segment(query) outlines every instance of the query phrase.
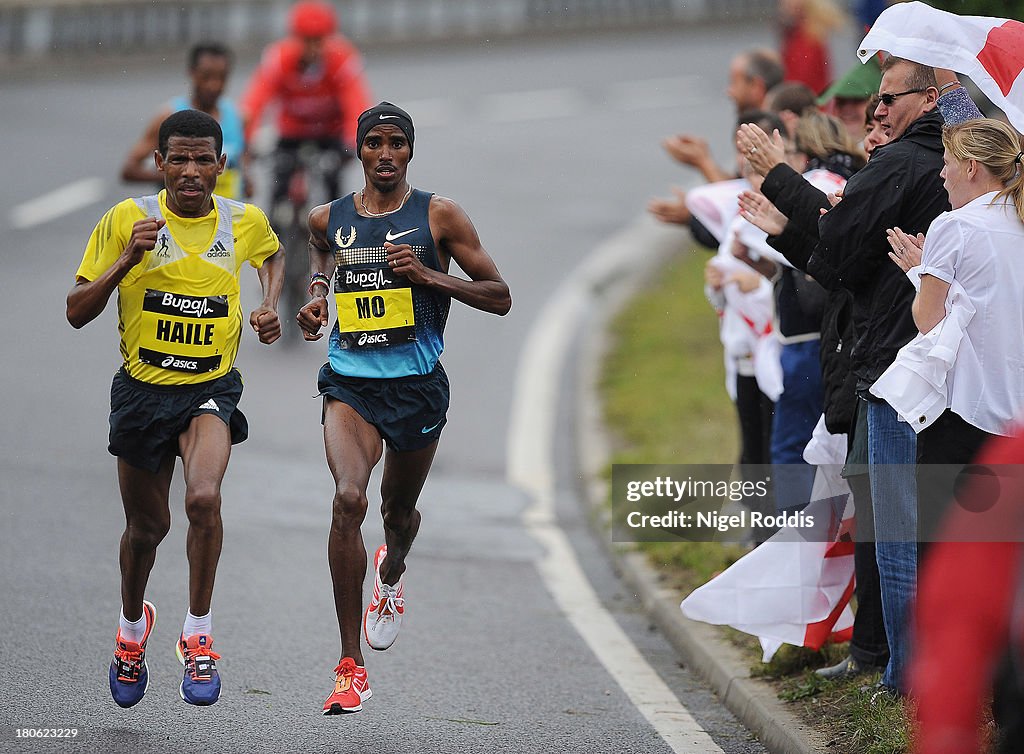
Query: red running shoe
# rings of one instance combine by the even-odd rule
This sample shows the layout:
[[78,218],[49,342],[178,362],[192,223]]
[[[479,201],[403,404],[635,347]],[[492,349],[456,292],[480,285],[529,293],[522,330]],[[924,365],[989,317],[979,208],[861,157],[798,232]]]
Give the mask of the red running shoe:
[[358,712],[362,709],[362,702],[368,699],[373,695],[369,686],[365,667],[357,666],[352,658],[347,657],[342,659],[339,665],[335,668],[336,678],[334,691],[325,701],[323,707],[323,715],[334,715]]

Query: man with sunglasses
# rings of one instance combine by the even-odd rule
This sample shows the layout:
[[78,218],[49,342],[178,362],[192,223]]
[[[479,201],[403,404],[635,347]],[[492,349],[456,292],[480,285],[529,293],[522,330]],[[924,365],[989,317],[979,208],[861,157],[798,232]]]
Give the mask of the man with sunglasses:
[[852,294],[856,340],[851,356],[851,369],[857,379],[857,392],[868,418],[868,448],[869,476],[874,506],[876,549],[890,659],[881,681],[882,689],[895,693],[905,693],[903,674],[909,648],[908,607],[915,593],[917,565],[917,503],[914,467],[916,460],[916,435],[888,404],[869,393],[871,385],[893,361],[899,349],[917,334],[910,309],[916,291],[902,271],[889,263],[886,229],[898,226],[912,235],[926,230],[933,219],[950,207],[941,177],[943,148],[941,138],[943,119],[936,106],[940,93],[933,68],[890,56],[883,65],[876,116],[890,141],[876,149],[867,165],[848,181],[842,202],[820,219],[820,241],[807,267],[814,276],[831,271]]

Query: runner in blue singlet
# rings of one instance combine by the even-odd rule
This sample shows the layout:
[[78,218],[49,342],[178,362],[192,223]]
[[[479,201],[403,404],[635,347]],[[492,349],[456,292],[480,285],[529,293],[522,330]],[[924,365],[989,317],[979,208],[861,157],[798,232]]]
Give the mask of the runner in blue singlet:
[[171,99],[152,119],[141,137],[131,148],[122,166],[121,179],[127,182],[148,182],[159,188],[163,188],[163,175],[157,171],[154,160],[159,126],[169,114],[188,109],[200,110],[212,116],[220,124],[223,135],[223,152],[227,159],[225,171],[218,178],[215,193],[228,198],[241,199],[250,195],[245,159],[244,125],[240,112],[232,101],[224,96],[233,61],[233,54],[229,48],[218,43],[204,42],[194,46],[189,53],[189,75],[192,92]]
[[[384,101],[359,116],[356,142],[365,177],[364,189],[311,210],[310,217],[311,300],[296,315],[306,341],[319,340],[329,317],[328,295],[333,294],[337,317],[329,337],[328,362],[321,368],[318,383],[324,399],[323,420],[327,459],[335,481],[329,555],[341,641],[341,660],[337,667],[335,689],[322,706],[325,715],[359,711],[371,694],[363,661],[360,631],[370,647],[382,651],[394,643],[405,608],[403,577],[405,560],[421,522],[416,503],[428,473],[446,417],[449,383],[439,360],[443,347],[443,332],[452,298],[480,310],[503,315],[511,308],[510,292],[465,212],[451,200],[410,187],[405,174],[413,153],[414,129],[409,113]],[[360,529],[366,513],[369,474],[386,452],[381,492],[385,542],[375,551],[373,595],[364,613],[362,609],[362,585],[367,560]],[[447,274],[451,259],[469,276],[469,280]]]

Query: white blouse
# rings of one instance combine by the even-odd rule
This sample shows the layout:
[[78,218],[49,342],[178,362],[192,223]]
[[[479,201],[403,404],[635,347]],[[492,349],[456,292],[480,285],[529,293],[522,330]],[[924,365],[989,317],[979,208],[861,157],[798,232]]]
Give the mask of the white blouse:
[[920,273],[931,275],[951,285],[955,279],[962,287],[976,312],[967,325],[965,335],[969,346],[959,348],[947,377],[949,408],[970,424],[992,434],[1009,434],[1008,423],[1024,411],[1024,223],[1017,217],[1013,203],[1004,198],[993,204],[997,192],[990,192],[973,200],[959,209],[944,213],[934,220],[928,230],[922,256]]

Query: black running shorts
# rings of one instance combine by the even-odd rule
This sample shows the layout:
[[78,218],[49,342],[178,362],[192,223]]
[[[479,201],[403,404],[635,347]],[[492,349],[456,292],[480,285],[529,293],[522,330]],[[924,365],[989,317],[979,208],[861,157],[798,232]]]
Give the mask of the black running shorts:
[[350,406],[368,423],[376,428],[391,451],[406,452],[422,449],[438,439],[445,424],[450,395],[447,375],[439,361],[430,374],[387,379],[354,378],[338,375],[327,362],[321,369],[318,376],[318,389],[325,399],[324,412],[328,398],[340,401]]
[[158,471],[163,460],[169,454],[180,455],[178,438],[188,427],[193,417],[207,413],[215,415],[226,423],[230,430],[232,445],[244,441],[248,435],[247,419],[237,407],[243,388],[241,374],[233,369],[223,377],[196,385],[176,386],[160,386],[142,382],[129,376],[121,369],[114,376],[111,387],[109,452],[133,466],[153,472]]

